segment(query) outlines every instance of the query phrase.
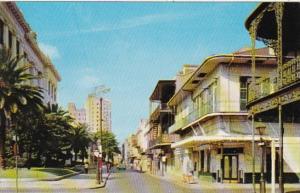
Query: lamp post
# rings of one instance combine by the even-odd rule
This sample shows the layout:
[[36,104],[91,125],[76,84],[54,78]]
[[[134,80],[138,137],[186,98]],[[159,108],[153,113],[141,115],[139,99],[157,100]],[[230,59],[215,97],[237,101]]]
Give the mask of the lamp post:
[[263,123],[259,124],[256,128],[260,136],[260,141],[258,145],[261,147],[261,166],[260,170],[261,168],[260,181],[260,193],[266,193],[266,189],[264,173],[265,157],[265,147],[266,145],[262,137],[262,135],[264,135],[266,127]]
[[96,178],[97,184],[100,184],[102,181],[102,169],[101,171],[102,167],[102,150],[101,141],[99,140],[97,140],[97,150],[94,151],[94,153],[97,158],[96,174]]
[[13,146],[13,152],[15,156],[16,172],[16,191],[17,193],[19,192],[18,183],[18,176],[19,178],[18,171],[18,157],[19,151],[18,142],[18,138],[16,134],[14,137],[13,135],[13,139],[15,142]]
[[[108,88],[104,85],[99,85],[101,86],[96,86],[94,89],[94,96],[96,96],[100,97],[100,140],[97,141],[98,149],[100,153],[101,159],[97,158],[97,165],[98,163],[97,170],[97,178],[100,184],[101,181],[102,183],[102,140],[102,130],[103,124],[102,126],[103,116],[103,99],[102,94],[106,94],[106,93],[110,92],[110,88]],[[99,131],[98,129],[97,131]]]

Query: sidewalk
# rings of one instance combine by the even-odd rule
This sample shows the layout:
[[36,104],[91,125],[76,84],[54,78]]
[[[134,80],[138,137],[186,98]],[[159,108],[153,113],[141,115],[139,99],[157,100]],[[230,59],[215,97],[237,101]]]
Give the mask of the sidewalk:
[[[205,189],[209,189],[213,190],[213,189],[217,190],[222,189],[253,189],[252,184],[229,183],[223,183],[204,181],[199,181],[201,180],[195,178],[195,183],[189,184],[183,182],[182,180],[182,176],[181,176],[177,174],[165,174],[164,176],[151,174],[149,173],[145,173],[148,175],[158,179],[167,181],[173,183],[182,187],[197,190]],[[300,191],[300,183],[296,184],[285,184],[284,186],[286,190],[291,189],[296,189]],[[266,184],[266,188],[270,191],[271,189],[271,184]],[[259,184],[256,184],[256,188],[259,189]],[[277,183],[276,185],[276,189],[280,188],[279,187]]]
[[[111,173],[112,172],[108,172],[106,169],[106,167],[103,167],[102,182],[100,184],[96,184],[95,180],[91,180],[90,179],[87,185],[88,190],[89,189],[93,189],[104,188],[106,185],[108,179]],[[95,175],[96,173],[94,170],[94,173],[92,172],[91,171],[89,172],[93,173],[93,178],[95,179]]]

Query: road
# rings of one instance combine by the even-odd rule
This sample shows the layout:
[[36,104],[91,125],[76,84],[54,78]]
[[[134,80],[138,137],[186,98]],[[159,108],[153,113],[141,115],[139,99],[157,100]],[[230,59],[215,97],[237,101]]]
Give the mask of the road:
[[[99,189],[88,189],[95,184],[94,175],[89,175],[83,174],[72,177],[71,178],[58,181],[41,181],[21,182],[20,187],[20,193],[73,193],[77,192],[84,193],[252,193],[251,189],[247,188],[236,189],[225,189],[212,187],[205,189],[198,190],[187,188],[186,185],[182,185],[174,184],[168,181],[163,180],[144,174],[131,171],[122,172],[112,173],[107,183],[105,188]],[[16,193],[15,185],[14,181],[8,182],[4,182],[0,180],[0,193]],[[218,184],[211,184],[214,186],[218,186]]]
[[207,189],[203,190],[195,190],[179,185],[163,180],[158,179],[148,175],[135,172],[129,172],[125,172],[117,173],[113,174],[110,178],[105,189],[102,189],[98,192],[103,193],[220,193],[235,193],[233,192],[239,193],[243,192],[246,193],[253,193],[249,190],[228,190],[226,191],[222,189],[216,190]]

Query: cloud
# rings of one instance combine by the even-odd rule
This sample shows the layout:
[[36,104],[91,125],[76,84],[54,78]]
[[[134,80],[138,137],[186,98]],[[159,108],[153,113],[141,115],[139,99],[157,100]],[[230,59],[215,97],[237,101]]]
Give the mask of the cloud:
[[149,25],[161,23],[165,23],[180,19],[184,19],[196,16],[195,14],[150,14],[148,15],[147,15],[120,20],[119,22],[115,23],[102,24],[95,27],[84,29],[68,31],[64,31],[55,33],[47,34],[50,35],[64,35],[66,36],[92,33],[110,31],[114,31],[139,27]]
[[98,85],[100,81],[101,80],[97,77],[92,75],[86,75],[82,77],[78,80],[77,84],[81,87],[84,88],[88,89],[86,88],[92,88]]
[[39,46],[43,52],[53,60],[55,59],[59,59],[60,58],[60,54],[57,48],[56,46],[55,48],[55,46],[43,43],[39,43]]
[[113,25],[112,24],[108,25],[104,25],[94,28],[86,30],[83,30],[80,32],[85,33],[95,32],[108,31],[113,31],[117,30],[133,28],[143,26],[152,24],[161,23],[172,21],[181,17],[181,15],[179,14],[152,14],[150,15],[146,15],[139,17],[132,18],[128,19],[122,20],[118,23]]

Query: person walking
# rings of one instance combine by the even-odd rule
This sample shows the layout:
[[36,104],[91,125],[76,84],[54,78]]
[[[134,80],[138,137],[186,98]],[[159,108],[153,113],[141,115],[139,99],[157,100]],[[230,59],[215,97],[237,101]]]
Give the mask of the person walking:
[[185,155],[183,159],[183,181],[186,183],[192,183],[193,179],[193,175],[192,173],[193,169],[192,166],[192,162],[189,156],[188,150],[187,152],[186,150]]
[[89,165],[88,162],[85,162],[84,167],[85,174],[88,174],[88,169]]

